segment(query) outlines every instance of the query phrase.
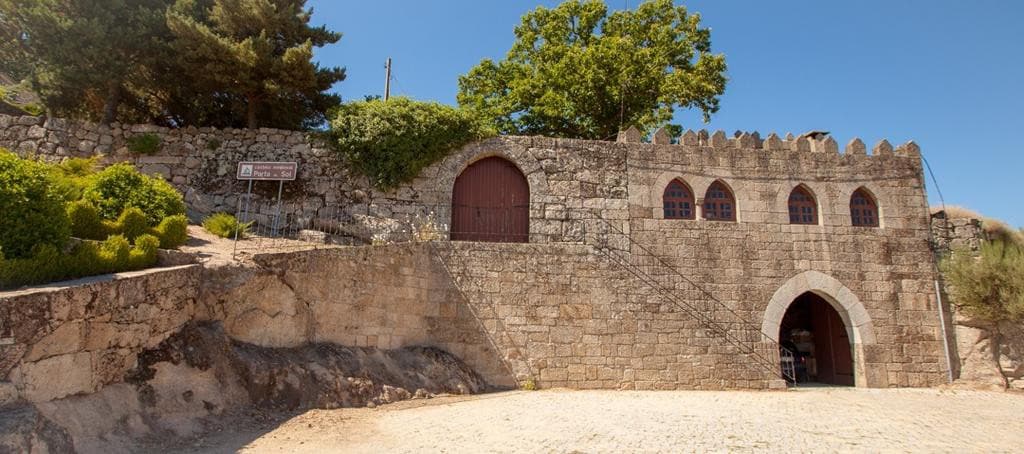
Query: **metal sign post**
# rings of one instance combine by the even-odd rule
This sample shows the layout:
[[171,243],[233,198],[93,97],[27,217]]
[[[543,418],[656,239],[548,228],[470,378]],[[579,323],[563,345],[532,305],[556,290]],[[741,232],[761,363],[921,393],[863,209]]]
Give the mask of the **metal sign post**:
[[[244,161],[237,164],[236,180],[248,180],[248,187],[243,210],[243,205],[240,199],[236,219],[239,223],[248,222],[250,215],[252,192],[254,181],[279,181],[279,187],[276,202],[276,212],[271,225],[271,235],[275,236],[279,228],[283,190],[283,182],[288,181],[295,181],[297,174],[297,162],[275,162],[253,161]],[[235,244],[232,256],[234,257],[234,250],[237,250],[237,244],[239,233],[237,228],[234,235]]]

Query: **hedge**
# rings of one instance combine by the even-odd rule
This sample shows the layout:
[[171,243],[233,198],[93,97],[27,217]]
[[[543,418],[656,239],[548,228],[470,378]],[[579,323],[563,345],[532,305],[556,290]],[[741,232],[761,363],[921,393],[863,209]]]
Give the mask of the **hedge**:
[[112,236],[101,242],[84,241],[74,246],[72,250],[65,254],[50,244],[42,244],[35,247],[29,257],[8,259],[0,255],[0,289],[4,289],[103,274],[143,269],[156,264],[159,241],[156,237],[146,234],[136,238],[133,248],[125,237],[118,235]]
[[127,207],[115,221],[102,220],[97,208],[85,199],[68,204],[67,214],[71,221],[71,231],[73,236],[84,239],[102,240],[112,235],[122,235],[130,242],[135,242],[137,237],[144,235],[151,235],[158,238],[160,247],[166,249],[174,249],[185,243],[188,237],[187,231],[188,219],[183,215],[174,215],[163,218],[155,227],[150,227],[146,216],[141,209],[134,207]]

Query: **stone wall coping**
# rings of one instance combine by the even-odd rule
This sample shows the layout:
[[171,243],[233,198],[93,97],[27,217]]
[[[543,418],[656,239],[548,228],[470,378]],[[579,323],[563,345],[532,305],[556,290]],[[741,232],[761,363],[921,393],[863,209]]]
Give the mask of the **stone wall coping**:
[[116,281],[130,279],[147,275],[178,271],[184,269],[203,266],[199,264],[188,264],[175,266],[155,268],[150,268],[142,270],[91,276],[70,280],[62,281],[23,288],[14,290],[0,291],[0,302],[10,299],[32,294],[45,293],[54,293],[77,287],[87,286],[92,284]]
[[[863,142],[858,138],[852,139],[841,154],[835,139],[828,135],[794,137],[791,133],[782,138],[773,133],[763,140],[758,132],[739,132],[730,138],[721,130],[715,132],[686,130],[673,145],[667,132],[660,128],[652,137],[653,143],[642,142],[642,135],[634,127],[620,134],[615,141],[555,138],[540,136],[505,135],[497,137],[537,146],[582,147],[598,145],[610,149],[617,143],[646,146],[699,149],[705,148],[739,150],[764,152],[783,151],[829,154],[838,156],[904,158],[920,159],[920,147],[912,140],[894,148],[885,138],[877,143],[869,156]],[[258,129],[197,127],[173,128],[147,124],[127,124],[113,123],[108,126],[86,121],[27,116],[0,115],[0,125],[42,126],[53,130],[65,130],[71,125],[90,130],[107,130],[118,128],[131,134],[152,133],[166,134],[265,135],[301,136],[307,140],[315,138],[310,131],[263,128]]]

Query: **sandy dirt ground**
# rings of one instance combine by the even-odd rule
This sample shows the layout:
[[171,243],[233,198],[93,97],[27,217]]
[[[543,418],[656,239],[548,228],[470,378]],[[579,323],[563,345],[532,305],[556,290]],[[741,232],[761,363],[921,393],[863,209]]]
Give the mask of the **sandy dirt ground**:
[[268,238],[253,236],[241,239],[237,243],[232,239],[224,239],[205,231],[201,226],[191,225],[188,227],[189,239],[179,250],[197,256],[198,261],[213,267],[250,260],[254,254],[290,252],[303,250],[336,248],[340,246],[279,238]]
[[650,392],[545,390],[533,392],[517,391],[466,397],[445,397],[369,408],[307,411],[261,431],[224,433],[187,447],[188,451],[214,453],[238,451],[248,453],[315,452],[373,453],[378,452],[661,452],[753,451],[790,452],[878,451],[949,452],[1020,452],[1024,447],[1024,395],[981,391],[928,389],[874,390],[831,388],[810,388],[786,392],[654,391]]

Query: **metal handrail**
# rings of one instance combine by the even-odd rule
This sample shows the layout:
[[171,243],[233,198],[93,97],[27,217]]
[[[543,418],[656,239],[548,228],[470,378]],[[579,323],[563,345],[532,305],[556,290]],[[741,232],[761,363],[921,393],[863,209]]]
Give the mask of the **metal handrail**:
[[[750,344],[756,340],[748,338],[744,341],[743,336],[734,336],[728,329],[729,325],[740,325],[743,333],[757,333],[759,343],[769,345],[771,350],[778,354],[780,358],[794,358],[793,352],[779,345],[778,341],[762,331],[740,314],[727,305],[697,283],[685,276],[663,258],[651,251],[595,211],[593,218],[600,221],[616,234],[626,239],[631,247],[635,247],[646,255],[657,261],[658,269],[670,271],[704,296],[705,301],[714,303],[714,310],[723,310],[732,315],[738,322],[723,324],[713,318],[706,310],[696,307],[689,302],[679,298],[653,276],[643,270],[642,266],[630,262],[629,258],[612,252],[618,250],[608,247],[606,243],[595,248],[610,258],[615,263],[638,278],[703,324],[707,330],[718,334],[730,344],[751,355],[772,372],[795,383],[795,366],[787,370],[782,367],[782,361],[775,359],[774,355],[766,355]],[[636,256],[634,252],[629,252],[629,256]]]

